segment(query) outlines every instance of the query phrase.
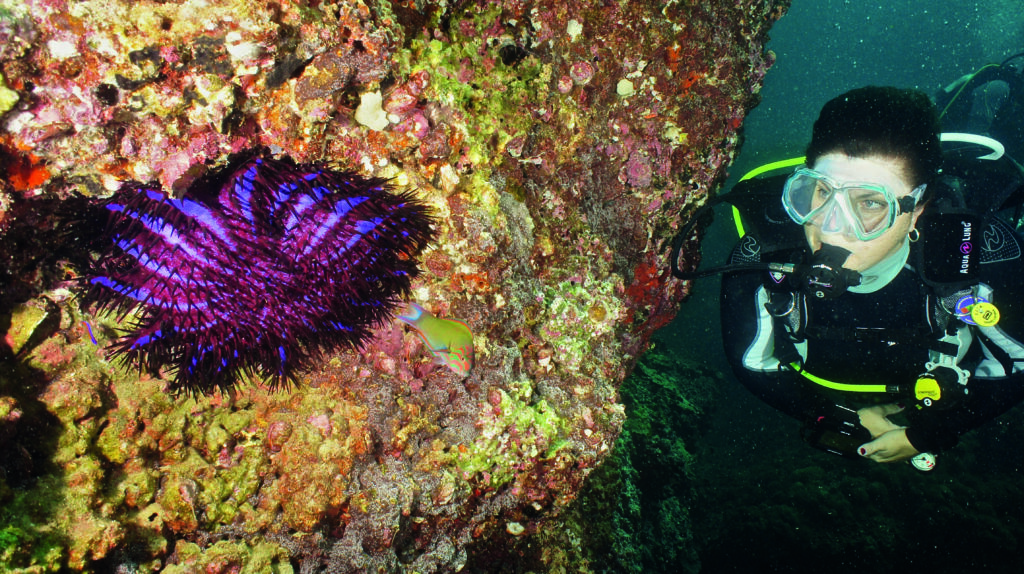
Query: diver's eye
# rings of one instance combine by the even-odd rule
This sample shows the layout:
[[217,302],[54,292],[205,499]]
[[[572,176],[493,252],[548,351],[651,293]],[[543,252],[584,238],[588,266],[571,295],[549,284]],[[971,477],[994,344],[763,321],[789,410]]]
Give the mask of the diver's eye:
[[859,211],[877,211],[884,210],[887,208],[886,204],[880,201],[873,199],[863,199],[859,201]]
[[814,194],[816,202],[819,204],[823,203],[829,199],[834,194],[834,190],[828,185],[819,181],[816,185]]

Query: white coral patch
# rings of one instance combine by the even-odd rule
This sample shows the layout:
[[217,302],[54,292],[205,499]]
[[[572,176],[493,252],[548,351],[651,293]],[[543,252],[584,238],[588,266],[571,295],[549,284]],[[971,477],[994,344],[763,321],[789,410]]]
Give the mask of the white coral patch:
[[79,52],[74,42],[59,40],[51,40],[47,43],[47,47],[52,57],[58,60],[63,60],[74,57],[79,55]]
[[390,123],[385,112],[382,108],[382,96],[380,91],[362,93],[360,99],[360,103],[355,112],[355,120],[359,123],[376,131],[383,131]]

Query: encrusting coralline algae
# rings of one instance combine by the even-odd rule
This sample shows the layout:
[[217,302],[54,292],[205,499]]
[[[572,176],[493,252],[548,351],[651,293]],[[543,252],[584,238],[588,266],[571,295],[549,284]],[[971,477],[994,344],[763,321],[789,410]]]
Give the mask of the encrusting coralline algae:
[[[0,5],[0,255],[3,262],[7,352],[0,380],[0,505],[0,565],[7,570],[274,572],[458,571],[531,538],[576,492],[613,446],[625,417],[616,390],[655,330],[670,321],[687,285],[668,281],[664,257],[680,211],[689,211],[711,193],[736,151],[740,125],[772,60],[763,48],[769,26],[786,8],[783,0],[695,3],[496,1],[417,3],[373,1],[257,3],[223,0],[205,2],[6,0]],[[165,392],[168,382],[112,363],[108,347],[128,326],[79,303],[80,280],[94,250],[88,236],[65,233],[63,210],[100,200],[131,181],[155,185],[176,197],[239,151],[260,147],[302,163],[324,162],[411,190],[436,216],[436,240],[422,254],[423,271],[411,284],[410,298],[438,317],[459,319],[474,333],[475,365],[465,378],[436,362],[419,337],[400,322],[383,324],[361,350],[339,348],[299,374],[290,390],[274,392],[259,384],[209,396],[175,397]],[[544,560],[572,564],[571,549],[551,548]]]

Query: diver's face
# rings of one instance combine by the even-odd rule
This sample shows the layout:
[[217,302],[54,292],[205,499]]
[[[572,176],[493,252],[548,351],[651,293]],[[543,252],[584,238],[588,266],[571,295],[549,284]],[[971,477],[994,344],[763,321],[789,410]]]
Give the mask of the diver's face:
[[[889,229],[876,238],[866,241],[860,240],[849,231],[827,232],[818,225],[811,222],[804,225],[805,236],[812,251],[817,251],[824,243],[848,249],[852,253],[844,265],[845,268],[863,272],[900,250],[922,211],[924,205],[919,205],[910,213],[899,214]],[[903,161],[883,156],[861,157],[850,157],[841,153],[829,153],[821,156],[811,168],[841,184],[853,182],[872,183],[886,187],[898,199],[911,193],[913,187],[904,177]]]

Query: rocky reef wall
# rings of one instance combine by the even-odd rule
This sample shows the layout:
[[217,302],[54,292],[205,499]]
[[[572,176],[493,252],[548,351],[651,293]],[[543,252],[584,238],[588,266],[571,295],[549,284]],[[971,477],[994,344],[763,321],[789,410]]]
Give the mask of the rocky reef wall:
[[[0,392],[0,564],[9,571],[264,572],[458,571],[467,564],[476,542],[495,536],[530,537],[544,518],[568,504],[610,449],[624,424],[618,387],[657,329],[670,321],[687,288],[666,273],[666,248],[680,221],[711,194],[737,150],[743,116],[752,106],[772,56],[763,49],[769,27],[785,11],[786,0],[628,2],[486,1],[207,2],[4,0],[0,4],[0,246],[4,340]],[[438,316],[461,318],[475,334],[476,366],[466,378],[435,364],[421,340],[399,322],[381,326],[365,349],[338,349],[287,391],[252,385],[207,397],[169,396],[161,379],[111,360],[108,349],[124,325],[75,302],[90,243],[62,228],[61,206],[103,198],[128,181],[151,182],[178,196],[234,153],[258,147],[305,162],[324,161],[414,189],[438,214],[437,241],[424,254],[412,298]]]

